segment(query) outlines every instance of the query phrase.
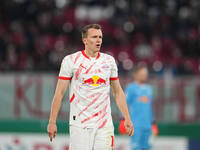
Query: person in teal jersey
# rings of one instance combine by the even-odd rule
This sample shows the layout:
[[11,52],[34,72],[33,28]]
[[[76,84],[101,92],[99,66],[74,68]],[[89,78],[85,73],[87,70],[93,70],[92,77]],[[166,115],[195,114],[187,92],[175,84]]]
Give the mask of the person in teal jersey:
[[153,90],[150,84],[147,83],[148,77],[148,70],[146,66],[137,66],[135,70],[133,77],[134,77],[134,82],[130,83],[126,88],[126,96],[127,104],[129,108],[131,119],[134,125],[135,129],[134,131],[135,131],[134,135],[131,139],[131,150],[146,150],[151,149],[152,146],[150,145],[149,140],[152,133],[152,130],[154,135],[158,135],[158,129],[156,124],[155,123],[153,108],[152,103],[153,105]]

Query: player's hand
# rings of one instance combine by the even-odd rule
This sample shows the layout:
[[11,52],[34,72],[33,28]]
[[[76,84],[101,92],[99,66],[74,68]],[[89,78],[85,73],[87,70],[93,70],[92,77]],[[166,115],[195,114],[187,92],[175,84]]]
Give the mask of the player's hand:
[[55,138],[55,137],[57,133],[57,128],[56,123],[49,123],[47,129],[48,135],[50,139],[51,143],[52,141],[52,139]]
[[124,124],[127,132],[129,136],[133,136],[134,132],[134,130],[133,125],[130,119],[125,119],[125,120]]

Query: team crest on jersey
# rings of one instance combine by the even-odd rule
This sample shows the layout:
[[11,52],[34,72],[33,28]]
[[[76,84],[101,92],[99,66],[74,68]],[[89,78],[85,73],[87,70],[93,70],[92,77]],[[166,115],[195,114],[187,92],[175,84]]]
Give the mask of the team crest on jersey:
[[140,101],[144,103],[148,103],[149,101],[149,100],[147,96],[143,96],[139,98],[139,102]]
[[98,86],[104,84],[106,84],[106,80],[103,79],[97,75],[96,75],[92,76],[92,77],[85,80],[84,80],[83,84],[86,84],[94,86]]

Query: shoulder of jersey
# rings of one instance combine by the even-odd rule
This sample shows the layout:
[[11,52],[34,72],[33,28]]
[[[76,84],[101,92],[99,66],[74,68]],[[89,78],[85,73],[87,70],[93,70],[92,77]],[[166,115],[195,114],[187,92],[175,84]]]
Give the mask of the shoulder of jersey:
[[81,51],[77,51],[77,52],[67,55],[62,59],[66,59],[71,57],[73,60],[77,55],[81,55],[82,52]]
[[[82,55],[82,51],[77,51],[77,52],[67,55],[62,59],[66,59],[72,57],[70,58],[75,59],[77,55]],[[101,57],[107,60],[114,60],[114,57],[108,54],[100,52],[100,57]]]
[[152,90],[152,86],[150,84],[146,84],[147,88],[150,88],[148,89]]
[[153,89],[151,85],[149,84],[145,84],[145,88],[148,90],[152,91]]
[[103,56],[101,57],[105,58],[109,60],[110,60],[115,58],[111,55],[104,53],[100,52],[100,57]]
[[82,55],[82,51],[78,51],[76,52],[68,55],[70,56],[71,54],[72,57],[76,57],[78,55]]
[[131,83],[129,83],[127,87],[128,88],[135,88],[136,84],[133,82]]

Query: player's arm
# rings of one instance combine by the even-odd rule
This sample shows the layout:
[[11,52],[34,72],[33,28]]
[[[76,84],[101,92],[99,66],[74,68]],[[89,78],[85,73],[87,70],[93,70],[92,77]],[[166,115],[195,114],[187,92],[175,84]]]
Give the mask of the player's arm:
[[133,125],[131,121],[127,106],[124,92],[123,91],[119,82],[119,80],[111,80],[111,86],[113,90],[113,94],[114,96],[118,107],[122,113],[125,119],[125,123],[124,123],[126,128],[129,130],[126,130],[130,133],[128,134],[132,136],[134,132]]
[[152,127],[152,132],[154,136],[158,136],[159,132],[159,131],[155,118],[154,114],[153,101],[154,103],[153,98],[153,89],[151,88],[150,90],[152,102],[151,100],[151,113]]
[[50,115],[49,122],[47,129],[50,140],[51,142],[53,138],[55,138],[57,131],[56,120],[58,115],[58,111],[59,112],[63,97],[65,93],[67,87],[70,81],[71,80],[66,80],[58,79],[58,80],[55,92],[54,97],[52,102]]
[[[134,90],[130,90],[130,86],[127,86],[125,90],[126,100],[127,105],[130,112],[131,107],[130,109],[131,103],[131,99],[133,91]],[[126,134],[127,130],[126,132],[126,129],[124,125],[124,120],[125,122],[124,118],[125,117],[121,118],[120,123],[118,129],[120,131],[118,132],[122,134]]]

